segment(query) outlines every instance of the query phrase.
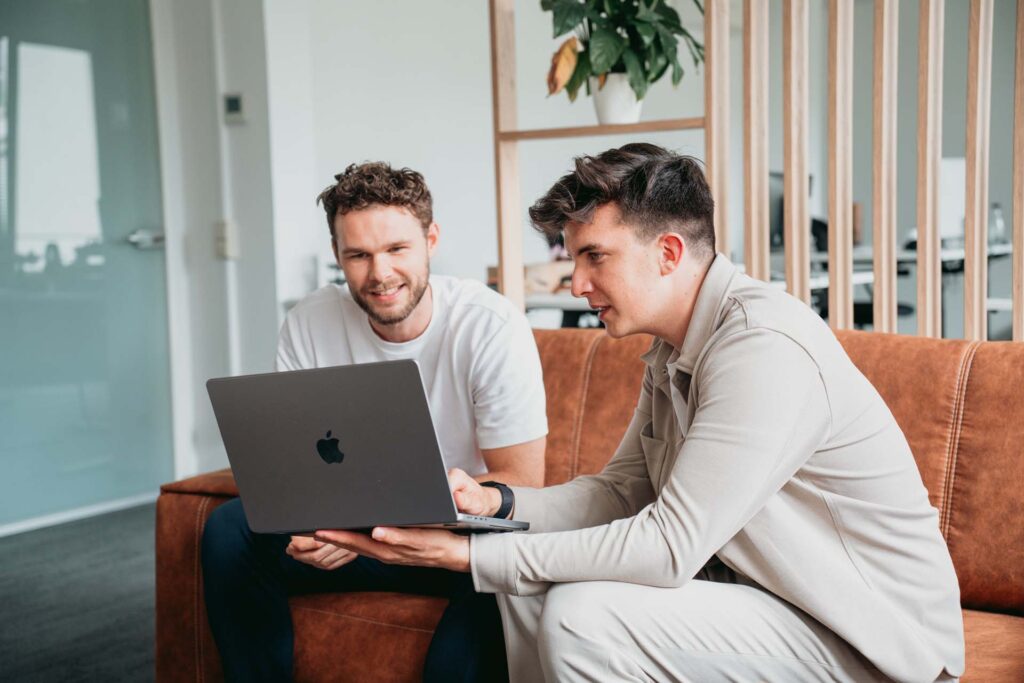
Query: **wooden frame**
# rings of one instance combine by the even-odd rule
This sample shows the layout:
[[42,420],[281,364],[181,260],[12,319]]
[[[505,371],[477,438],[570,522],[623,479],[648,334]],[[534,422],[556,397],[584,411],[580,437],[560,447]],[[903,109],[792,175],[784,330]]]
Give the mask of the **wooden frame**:
[[873,296],[874,330],[884,332],[897,332],[896,269],[896,159],[898,24],[898,0],[875,0],[874,11],[873,150],[873,210],[874,289]]
[[520,193],[518,161],[518,149],[514,141],[501,139],[500,131],[515,130],[517,114],[516,105],[514,15],[515,0],[490,0],[491,63],[494,135],[494,150],[496,169],[496,194],[498,217],[498,285],[501,292],[520,308],[525,308],[525,287],[522,248]]
[[714,221],[716,237],[716,250],[731,258],[728,217],[729,104],[729,0],[709,0],[704,6],[705,30],[705,157],[710,188],[714,199]]
[[744,0],[743,10],[744,136],[745,163],[744,168],[745,195],[744,200],[744,245],[746,274],[765,281],[770,280],[769,169],[769,131],[768,124],[769,102],[769,6],[762,0]]
[[794,296],[806,302],[810,302],[809,269],[809,229],[808,184],[809,172],[808,153],[809,99],[808,83],[809,7],[807,0],[785,0],[783,9],[784,186],[784,227],[785,265],[787,289]]
[[1015,70],[1014,140],[1012,194],[1013,200],[1013,223],[1012,338],[1016,341],[1024,341],[1024,3],[1018,1],[1017,12]]
[[942,69],[944,14],[944,0],[921,0],[919,11],[918,119],[917,200],[917,301],[918,335],[941,338],[942,332],[942,273],[940,253],[939,216],[939,176],[942,153]]
[[[729,143],[729,0],[707,0],[705,7],[705,115],[617,126],[589,126],[525,130],[516,129],[514,21],[515,0],[490,0],[494,142],[499,249],[499,289],[518,305],[524,305],[518,142],[595,135],[705,129],[707,173],[716,204],[715,219],[718,250],[731,257],[728,231]],[[859,222],[859,205],[852,200],[852,48],[853,0],[829,0],[829,202],[830,324],[837,329],[852,326],[852,238]],[[941,270],[937,196],[941,149],[944,0],[920,0],[917,191],[918,257],[918,334],[941,336]],[[898,0],[874,0],[873,155],[874,326],[877,331],[897,331],[896,275],[896,113]],[[965,238],[965,338],[986,339],[988,179],[993,0],[971,0],[968,43],[967,162]],[[784,219],[785,267],[788,292],[809,302],[808,116],[809,0],[783,0]],[[770,280],[768,208],[768,4],[762,0],[744,0],[744,134],[746,195],[744,201],[745,266],[751,276]],[[1013,338],[1024,341],[1024,8],[1018,6],[1016,33],[1013,197]]]
[[829,0],[829,93],[828,97],[829,134],[828,248],[829,252],[829,324],[834,329],[848,329],[853,327],[852,260],[853,231],[852,124],[853,60],[853,0]]
[[965,253],[964,272],[964,338],[972,340],[982,340],[987,338],[987,245],[989,144],[993,0],[971,0],[968,34],[966,177]]

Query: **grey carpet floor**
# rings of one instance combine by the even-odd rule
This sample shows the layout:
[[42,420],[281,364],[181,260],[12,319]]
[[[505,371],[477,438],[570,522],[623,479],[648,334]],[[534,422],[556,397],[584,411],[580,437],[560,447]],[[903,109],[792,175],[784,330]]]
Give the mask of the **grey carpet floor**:
[[154,556],[155,503],[139,507],[0,539],[0,681],[151,681],[154,677],[155,585]]

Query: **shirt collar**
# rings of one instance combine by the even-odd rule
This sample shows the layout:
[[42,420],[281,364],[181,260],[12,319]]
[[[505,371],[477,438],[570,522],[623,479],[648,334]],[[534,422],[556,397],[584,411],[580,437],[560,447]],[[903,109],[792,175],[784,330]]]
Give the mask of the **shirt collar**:
[[[692,375],[696,360],[716,329],[720,310],[737,272],[736,268],[724,254],[717,254],[711,265],[699,290],[693,312],[679,356],[674,365],[677,369]],[[671,344],[656,337],[650,348],[641,358],[646,364],[654,369],[664,368],[673,352]],[[658,383],[664,382],[660,373],[655,373]]]

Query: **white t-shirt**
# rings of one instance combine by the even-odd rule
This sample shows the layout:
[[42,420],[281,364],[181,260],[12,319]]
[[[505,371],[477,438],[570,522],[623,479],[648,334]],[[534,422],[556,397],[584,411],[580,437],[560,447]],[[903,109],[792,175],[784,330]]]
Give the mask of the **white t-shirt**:
[[367,315],[353,299],[347,286],[328,285],[303,298],[288,314],[280,333],[276,363],[278,371],[404,359],[417,360],[446,467],[459,467],[474,476],[488,471],[479,450],[498,448],[534,440],[547,434],[545,397],[541,367],[535,340],[524,315],[503,297],[478,282],[434,275],[430,277],[434,311],[427,329],[415,340],[396,344],[381,339],[372,329]]

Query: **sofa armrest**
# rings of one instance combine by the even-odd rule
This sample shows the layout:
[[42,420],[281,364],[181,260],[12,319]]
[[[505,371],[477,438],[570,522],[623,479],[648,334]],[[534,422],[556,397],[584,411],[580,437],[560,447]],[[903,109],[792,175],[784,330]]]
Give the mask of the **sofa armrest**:
[[157,502],[156,541],[156,677],[160,683],[175,681],[220,680],[222,675],[215,645],[206,624],[207,619],[202,591],[200,556],[202,532],[211,511],[234,496],[234,483],[229,471],[225,471],[164,485]]

